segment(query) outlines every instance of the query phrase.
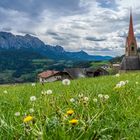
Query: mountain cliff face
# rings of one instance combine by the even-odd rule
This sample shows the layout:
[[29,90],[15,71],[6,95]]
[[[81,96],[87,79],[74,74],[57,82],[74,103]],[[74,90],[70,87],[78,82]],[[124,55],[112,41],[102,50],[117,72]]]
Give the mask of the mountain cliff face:
[[61,59],[68,60],[108,60],[112,58],[108,56],[97,56],[89,55],[85,52],[84,51],[76,52],[66,52],[62,47],[57,45],[57,46],[46,45],[46,44],[36,37],[34,37],[28,34],[24,36],[16,35],[11,34],[13,33],[1,32],[0,33],[0,49],[5,51],[10,49],[11,50],[25,50],[30,52],[32,51],[37,53],[43,57],[46,57],[50,59],[59,60],[63,60]]

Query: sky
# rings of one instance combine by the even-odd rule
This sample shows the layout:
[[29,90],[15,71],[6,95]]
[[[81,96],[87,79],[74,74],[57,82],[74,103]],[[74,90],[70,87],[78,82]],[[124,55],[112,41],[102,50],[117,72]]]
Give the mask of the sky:
[[12,33],[21,35],[30,34],[39,38],[46,44],[55,45],[59,45],[63,46],[66,51],[78,51],[83,50],[89,54],[98,55],[103,55],[118,56],[124,54],[125,42],[128,31],[129,24],[130,6],[133,10],[134,28],[138,43],[138,46],[140,46],[140,0],[0,0],[0,31],[12,32]]

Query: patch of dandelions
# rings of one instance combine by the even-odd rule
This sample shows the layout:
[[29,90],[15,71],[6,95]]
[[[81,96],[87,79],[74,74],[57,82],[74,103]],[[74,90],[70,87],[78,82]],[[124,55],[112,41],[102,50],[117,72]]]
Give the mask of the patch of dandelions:
[[130,82],[127,80],[125,81],[121,81],[118,83],[116,85],[115,89],[123,87]]
[[37,101],[35,100],[37,99],[36,96],[31,96],[30,99],[31,102]]
[[70,85],[71,83],[72,82],[68,79],[64,79],[62,82],[63,85]]
[[98,97],[101,101],[106,101],[110,98],[109,95],[105,95],[99,94]]
[[49,89],[50,90],[45,90],[41,91],[41,94],[44,95],[49,95],[53,93],[53,91]]

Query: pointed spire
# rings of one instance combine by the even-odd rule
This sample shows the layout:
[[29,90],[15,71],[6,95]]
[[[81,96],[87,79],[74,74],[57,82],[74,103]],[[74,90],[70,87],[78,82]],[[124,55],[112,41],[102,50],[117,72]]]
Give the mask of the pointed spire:
[[133,22],[132,9],[131,7],[130,12],[130,19],[129,30],[128,37],[130,40],[134,40],[133,39],[135,36],[134,35]]

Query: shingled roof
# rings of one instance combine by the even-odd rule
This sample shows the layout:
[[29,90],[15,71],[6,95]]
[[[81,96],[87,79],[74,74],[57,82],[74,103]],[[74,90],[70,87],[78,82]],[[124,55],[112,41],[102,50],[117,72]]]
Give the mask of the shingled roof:
[[38,77],[45,78],[47,78],[56,74],[60,72],[59,71],[49,70],[47,71],[45,71],[39,74],[38,73]]

